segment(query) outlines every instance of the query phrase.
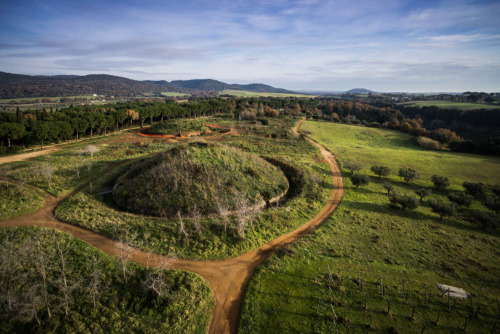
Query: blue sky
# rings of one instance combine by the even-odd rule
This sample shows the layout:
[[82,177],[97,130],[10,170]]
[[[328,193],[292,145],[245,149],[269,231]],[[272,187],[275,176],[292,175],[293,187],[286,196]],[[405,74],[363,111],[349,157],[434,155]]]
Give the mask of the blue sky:
[[500,1],[470,1],[338,0],[332,1],[310,0],[293,1],[269,0],[243,1],[205,0],[165,1],[96,1],[3,0],[0,4],[0,71],[28,74],[76,74],[105,73],[137,79],[165,80],[211,78],[231,83],[261,82],[290,89],[346,90],[357,86],[379,91],[500,91]]

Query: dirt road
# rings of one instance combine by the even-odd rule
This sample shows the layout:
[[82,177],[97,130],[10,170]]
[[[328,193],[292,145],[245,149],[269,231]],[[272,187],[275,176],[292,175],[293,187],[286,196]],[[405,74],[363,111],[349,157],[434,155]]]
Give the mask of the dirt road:
[[[213,292],[215,300],[215,305],[213,310],[209,333],[236,333],[238,326],[239,316],[242,302],[247,285],[257,266],[282,247],[301,238],[320,225],[332,214],[339,204],[343,195],[343,182],[339,167],[329,151],[320,144],[308,139],[312,143],[320,148],[322,155],[329,165],[332,175],[333,190],[324,208],[311,220],[297,229],[269,242],[266,245],[235,258],[221,261],[209,261],[176,259],[172,263],[173,268],[189,271],[198,274],[207,280]],[[111,255],[119,256],[122,244],[90,231],[76,226],[61,222],[51,217],[57,205],[71,195],[61,198],[45,195],[46,203],[44,207],[27,215],[0,222],[0,227],[21,226],[53,226],[57,229],[70,234]],[[147,252],[139,249],[132,249],[131,260],[137,263],[152,266],[160,266],[163,261],[171,259],[165,256]],[[304,120],[302,120],[293,131],[297,133]]]

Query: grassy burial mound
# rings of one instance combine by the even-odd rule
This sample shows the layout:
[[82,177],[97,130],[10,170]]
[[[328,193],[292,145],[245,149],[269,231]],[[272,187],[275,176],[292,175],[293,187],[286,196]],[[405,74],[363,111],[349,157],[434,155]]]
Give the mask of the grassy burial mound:
[[255,155],[243,152],[237,149],[210,143],[197,142],[186,145],[182,145],[165,152],[134,166],[127,172],[117,179],[117,183],[113,195],[115,202],[121,209],[136,213],[164,217],[173,217],[179,213],[183,215],[192,215],[196,212],[200,214],[218,214],[221,208],[232,210],[245,210],[257,205],[262,205],[275,197],[283,195],[288,187],[288,182],[281,170]]
[[206,119],[195,120],[177,119],[173,119],[165,122],[156,124],[142,132],[145,134],[166,135],[183,136],[201,135],[209,132],[212,130],[206,126]]

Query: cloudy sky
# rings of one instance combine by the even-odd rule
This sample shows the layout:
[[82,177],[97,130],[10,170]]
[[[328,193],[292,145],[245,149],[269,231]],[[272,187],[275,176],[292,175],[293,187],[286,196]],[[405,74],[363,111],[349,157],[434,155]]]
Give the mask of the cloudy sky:
[[27,74],[76,74],[105,73],[137,79],[172,80],[180,79],[211,78],[231,83],[246,83],[261,82],[289,89],[343,90],[359,87],[380,91],[500,91],[500,1],[476,1],[336,0],[299,0],[295,1],[267,0],[191,0],[175,1],[121,0],[114,1],[98,0],[2,0],[0,4],[0,71]]

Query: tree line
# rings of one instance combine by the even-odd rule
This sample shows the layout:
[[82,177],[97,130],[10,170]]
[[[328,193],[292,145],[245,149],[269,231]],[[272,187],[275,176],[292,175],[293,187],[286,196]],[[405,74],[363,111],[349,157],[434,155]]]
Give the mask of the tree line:
[[0,153],[13,152],[20,149],[20,145],[27,145],[39,142],[42,146],[48,142],[60,142],[74,138],[78,139],[83,136],[87,135],[91,137],[122,129],[127,125],[131,127],[139,124],[142,128],[145,122],[163,121],[174,118],[188,118],[212,115],[219,113],[227,113],[235,107],[230,101],[219,99],[206,99],[181,105],[175,102],[128,102],[96,106],[72,106],[55,111],[23,111],[17,110],[15,114],[11,113],[0,112],[0,138],[2,142]]

